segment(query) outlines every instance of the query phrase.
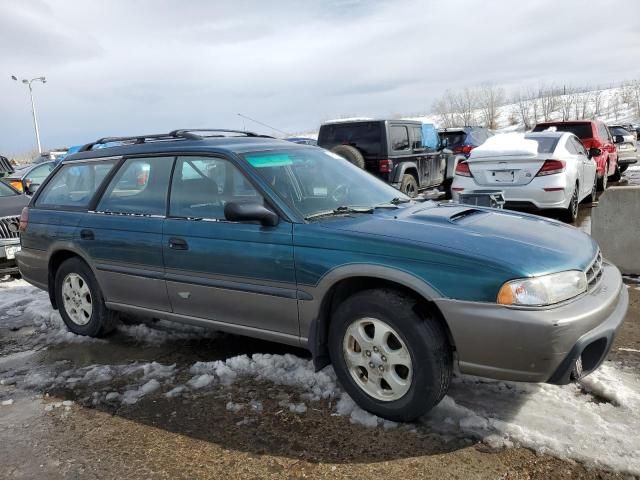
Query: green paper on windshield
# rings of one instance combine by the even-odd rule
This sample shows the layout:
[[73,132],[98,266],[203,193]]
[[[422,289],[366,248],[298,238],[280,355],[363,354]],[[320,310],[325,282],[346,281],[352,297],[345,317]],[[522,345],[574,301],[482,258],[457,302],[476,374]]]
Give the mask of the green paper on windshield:
[[277,167],[289,165],[293,163],[289,155],[283,154],[256,154],[252,155],[246,155],[245,157],[250,164],[254,167],[258,168],[269,167]]

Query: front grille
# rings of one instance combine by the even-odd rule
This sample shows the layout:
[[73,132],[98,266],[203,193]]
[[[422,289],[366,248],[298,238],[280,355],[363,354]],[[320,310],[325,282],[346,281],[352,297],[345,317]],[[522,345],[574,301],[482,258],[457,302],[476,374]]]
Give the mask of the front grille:
[[19,238],[19,230],[20,216],[12,216],[10,217],[4,217],[0,218],[0,239],[10,239]]
[[600,279],[603,273],[603,260],[602,255],[599,249],[595,258],[590,265],[585,271],[587,279],[589,289],[593,287]]

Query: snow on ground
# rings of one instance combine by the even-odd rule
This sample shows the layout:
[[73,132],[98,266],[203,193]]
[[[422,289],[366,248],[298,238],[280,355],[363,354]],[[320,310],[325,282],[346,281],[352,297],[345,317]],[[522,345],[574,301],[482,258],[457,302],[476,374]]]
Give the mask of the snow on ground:
[[[466,376],[454,378],[449,394],[433,411],[410,428],[426,433],[439,435],[445,441],[461,438],[475,438],[495,447],[525,446],[534,450],[634,474],[640,474],[640,379],[637,371],[608,361],[596,372],[577,384],[561,386],[494,381]],[[349,417],[351,422],[369,427],[396,428],[398,424],[383,420],[364,411],[339,387],[331,366],[316,373],[311,361],[290,354],[282,355],[263,354],[243,355],[211,362],[197,362],[185,368],[153,362],[116,365],[92,365],[80,368],[70,368],[69,362],[20,367],[20,351],[0,358],[0,384],[28,391],[46,392],[57,389],[70,389],[85,397],[79,400],[84,404],[135,404],[146,396],[159,393],[170,399],[206,394],[216,388],[227,387],[242,379],[253,379],[301,389],[298,402],[284,397],[279,406],[297,414],[305,414],[311,401],[327,400],[338,415]],[[78,341],[75,335],[62,335],[63,327],[58,315],[49,307],[47,295],[19,281],[0,285],[0,310],[3,323],[19,322],[39,328],[39,344],[44,347],[50,343]],[[230,402],[225,407],[232,412],[244,411],[249,415],[260,415],[264,407],[258,398],[246,404]],[[134,339],[144,340],[146,330],[135,327]],[[10,398],[2,398],[3,408],[12,408]],[[197,336],[197,332],[181,331],[174,334]],[[244,425],[256,420],[247,416],[239,423]],[[183,383],[176,382],[178,378],[189,378]]]

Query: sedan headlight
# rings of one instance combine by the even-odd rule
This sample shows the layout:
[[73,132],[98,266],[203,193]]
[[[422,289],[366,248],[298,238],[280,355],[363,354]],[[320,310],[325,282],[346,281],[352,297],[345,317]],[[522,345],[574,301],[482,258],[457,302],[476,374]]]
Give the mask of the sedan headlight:
[[498,294],[497,303],[505,305],[542,306],[555,304],[579,295],[587,290],[587,281],[586,274],[581,271],[566,271],[553,274],[509,281],[502,286]]

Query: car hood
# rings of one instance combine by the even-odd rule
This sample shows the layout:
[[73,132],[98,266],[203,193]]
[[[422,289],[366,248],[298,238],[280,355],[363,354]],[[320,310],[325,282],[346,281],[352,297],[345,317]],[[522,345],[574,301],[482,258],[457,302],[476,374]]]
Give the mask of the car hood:
[[401,241],[435,247],[464,255],[485,262],[509,268],[520,275],[527,276],[539,275],[573,269],[584,270],[593,260],[599,247],[588,235],[577,229],[556,221],[528,214],[450,203],[427,202],[394,210],[378,211],[371,215],[362,215],[347,217],[331,223],[331,227],[369,236],[374,235],[397,239]]
[[0,217],[14,216],[18,216],[21,214],[22,208],[27,206],[31,198],[25,195],[11,195],[13,196],[0,197]]

